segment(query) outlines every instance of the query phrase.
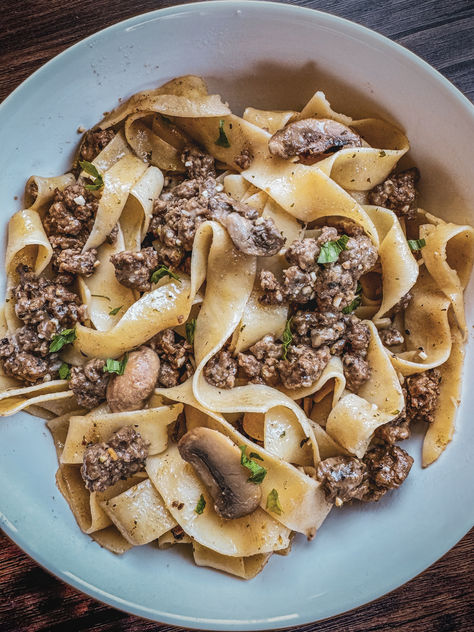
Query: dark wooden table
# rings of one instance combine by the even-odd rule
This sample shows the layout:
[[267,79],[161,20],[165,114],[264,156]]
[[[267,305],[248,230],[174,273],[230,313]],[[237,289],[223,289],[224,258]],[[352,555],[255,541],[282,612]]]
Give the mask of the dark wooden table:
[[[461,542],[428,570],[404,586],[371,604],[324,622],[299,628],[304,631],[341,632],[401,631],[406,632],[468,632],[474,630],[474,604],[472,582],[474,571],[474,531],[470,532]],[[474,97],[474,40],[473,36],[474,4],[471,0],[300,0],[292,3],[320,9],[361,23],[397,41],[421,56],[439,70],[473,101]],[[136,0],[129,2],[109,0],[0,0],[0,101],[29,75],[48,60],[79,40],[102,28],[134,15],[180,2],[157,0]],[[167,632],[176,628],[153,623],[130,616],[96,602],[52,577],[0,533],[0,632],[33,632],[44,630],[55,632],[72,632],[81,630],[138,632],[143,631]]]

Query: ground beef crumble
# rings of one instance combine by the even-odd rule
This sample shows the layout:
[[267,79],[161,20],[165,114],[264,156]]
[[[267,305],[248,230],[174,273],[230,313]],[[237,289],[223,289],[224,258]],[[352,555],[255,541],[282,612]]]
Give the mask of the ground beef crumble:
[[180,336],[172,329],[166,329],[155,336],[148,344],[158,355],[160,359],[160,372],[158,378],[158,384],[163,387],[168,388],[174,387],[188,379],[194,372],[194,364],[193,347],[185,339]]
[[115,275],[118,282],[125,286],[143,292],[151,290],[151,283],[150,279],[153,271],[158,265],[158,253],[151,247],[147,247],[138,252],[124,251],[115,254],[110,257],[110,260],[114,266],[115,270]]
[[369,194],[369,203],[374,205],[379,206],[393,210],[397,216],[411,220],[416,217],[416,211],[417,207],[416,202],[417,194],[415,186],[421,176],[417,168],[412,168],[396,174],[392,174],[382,183],[376,186]]
[[395,445],[384,444],[376,446],[368,451],[362,460],[355,457],[344,456],[332,457],[321,461],[318,465],[316,476],[321,483],[328,499],[333,502],[338,498],[342,503],[355,499],[365,502],[372,502],[377,501],[388,491],[399,487],[406,480],[414,460],[407,452]]
[[80,160],[84,160],[92,163],[97,156],[115,136],[115,132],[111,129],[106,130],[90,130],[86,132],[83,138],[80,149]]
[[91,359],[84,366],[71,368],[70,373],[69,387],[73,392],[79,406],[89,409],[93,409],[106,400],[106,393],[107,385],[111,374],[104,372],[105,361],[101,359]]
[[[179,268],[191,252],[196,232],[200,225],[207,220],[213,219],[225,225],[229,222],[229,231],[237,248],[247,250],[251,247],[269,250],[267,254],[275,254],[281,247],[284,241],[272,220],[262,220],[256,211],[247,205],[239,203],[223,192],[223,186],[216,181],[214,158],[194,147],[187,147],[183,152],[182,158],[187,170],[187,179],[171,188],[164,190],[154,205],[154,215],[150,224],[149,234],[158,253],[160,262],[175,268]],[[235,213],[241,218],[227,219]]]
[[12,292],[12,298],[15,302],[15,313],[24,324],[11,335],[0,340],[0,359],[5,374],[18,378],[26,382],[34,383],[56,379],[61,362],[57,353],[49,353],[49,347],[54,335],[66,329],[73,328],[77,322],[83,322],[86,314],[86,306],[81,304],[78,296],[59,283],[41,277],[37,277],[25,266],[19,266],[17,270],[19,277],[19,282]]
[[430,370],[417,374],[411,376],[406,379],[406,392],[407,390],[406,405],[407,417],[411,420],[418,420],[430,423],[434,422],[434,417],[440,393],[441,374],[438,369],[430,369]]
[[81,475],[88,490],[101,492],[122,479],[126,479],[144,468],[146,458],[147,458],[149,445],[132,426],[124,426],[112,435],[107,442],[89,444],[85,449],[81,471]]
[[231,353],[227,349],[223,348],[209,360],[204,368],[204,377],[209,383],[219,388],[226,389],[230,389],[234,387],[238,367],[236,359],[233,358]]
[[[53,249],[52,265],[54,270],[65,280],[67,275],[80,274],[86,276],[90,276],[99,264],[96,249],[91,249],[84,253],[82,251],[93,226],[98,206],[97,198],[81,184],[76,183],[67,187],[62,191],[56,189],[53,202],[43,220],[43,224]],[[70,276],[71,282],[74,276]]]

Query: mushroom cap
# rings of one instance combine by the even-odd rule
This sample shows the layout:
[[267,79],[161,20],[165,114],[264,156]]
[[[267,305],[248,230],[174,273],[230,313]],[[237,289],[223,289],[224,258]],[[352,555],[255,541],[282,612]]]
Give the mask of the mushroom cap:
[[314,157],[336,151],[345,147],[361,147],[362,139],[348,127],[331,119],[322,119],[310,118],[291,123],[279,130],[270,138],[268,145],[270,153],[285,159],[297,156]]
[[250,514],[259,506],[262,494],[260,485],[249,481],[249,470],[241,466],[241,453],[239,449],[229,438],[217,431],[204,427],[197,427],[185,434],[178,443],[178,447],[181,457],[192,465],[199,477],[206,486],[214,501],[214,509],[222,517],[228,519],[234,519]]
[[236,212],[232,212],[227,216],[220,220],[226,228],[235,246],[242,252],[249,255],[262,256],[271,256],[277,254],[283,246],[285,241],[273,221],[269,219],[259,218],[253,221]]
[[150,347],[140,347],[139,349],[130,353],[125,368],[123,375],[116,375],[111,378],[108,384],[106,394],[107,402],[112,412],[130,411],[142,408],[147,398],[151,395],[156,384],[160,368],[160,361],[158,355]]

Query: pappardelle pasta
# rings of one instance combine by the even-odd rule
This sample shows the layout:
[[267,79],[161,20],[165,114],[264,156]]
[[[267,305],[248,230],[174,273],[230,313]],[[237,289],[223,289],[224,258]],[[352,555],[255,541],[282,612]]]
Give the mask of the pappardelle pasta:
[[239,118],[218,95],[210,95],[202,78],[187,75],[131,97],[84,134],[70,172],[56,177],[31,176],[26,185],[24,207],[9,220],[6,256],[7,296],[2,312],[0,416],[9,416],[23,409],[46,420],[58,453],[57,483],[83,531],[116,554],[152,542],[160,549],[183,543],[192,546],[195,562],[247,579],[256,576],[273,553],[288,554],[295,532],[313,538],[332,507],[351,502],[373,502],[403,484],[414,460],[397,442],[407,438],[415,421],[425,426],[422,466],[433,464],[452,438],[460,394],[466,324],[462,299],[474,258],[474,228],[445,221],[418,207],[418,169],[398,166],[410,147],[404,133],[380,119],[355,120],[333,111],[323,92],[316,92],[301,111],[263,111],[249,107]]

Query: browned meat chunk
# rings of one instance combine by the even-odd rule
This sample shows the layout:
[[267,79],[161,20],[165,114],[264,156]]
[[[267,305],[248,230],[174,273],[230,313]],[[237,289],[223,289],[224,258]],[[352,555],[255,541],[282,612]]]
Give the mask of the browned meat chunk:
[[110,377],[109,373],[104,372],[105,361],[100,359],[91,359],[82,367],[71,367],[71,377],[69,381],[69,387],[73,392],[79,405],[88,409],[93,409],[106,400],[106,391],[108,382]]
[[392,174],[382,183],[376,186],[369,194],[369,203],[375,205],[393,210],[400,217],[405,217],[410,220],[415,219],[417,206],[416,203],[417,194],[415,186],[420,177],[419,171],[415,168],[411,168],[398,174]]
[[408,306],[412,298],[411,292],[410,294],[409,292],[403,296],[392,308],[388,314],[392,316],[400,312],[405,310]]
[[268,305],[283,303],[286,299],[283,287],[278,281],[273,273],[269,271],[263,270],[260,273],[260,285],[263,291],[261,302]]
[[160,370],[158,378],[158,383],[165,388],[173,387],[183,382],[191,376],[194,372],[194,366],[193,347],[184,339],[171,329],[166,329],[158,334],[151,340],[149,344],[156,352],[160,359]]
[[363,500],[368,490],[367,473],[367,468],[365,464],[356,457],[342,456],[328,458],[319,462],[316,475],[318,480],[321,482],[327,498],[331,502],[335,502],[337,497],[341,502],[347,502],[353,499]]
[[314,299],[316,295],[315,288],[316,272],[304,272],[297,266],[291,266],[283,271],[284,279],[283,284],[286,300],[289,301],[302,304],[306,303]]
[[241,153],[234,158],[235,164],[243,170],[245,170],[249,168],[253,160],[253,155],[249,149],[243,149]]
[[388,491],[399,487],[407,477],[413,463],[412,457],[398,446],[384,444],[375,447],[368,451],[362,461],[354,457],[341,456],[328,458],[318,464],[317,475],[329,500],[333,501],[337,498],[344,503],[354,499],[369,502],[377,501]]
[[368,362],[360,356],[353,353],[346,353],[343,357],[343,363],[344,375],[346,379],[346,387],[353,392],[357,392],[360,388],[370,377],[370,368]]
[[311,271],[317,269],[317,260],[321,250],[321,246],[326,243],[332,241],[336,241],[339,237],[338,231],[332,227],[324,226],[321,230],[320,235],[316,238],[306,238],[302,240],[296,240],[291,244],[286,253],[286,258],[291,265],[295,265],[306,271]]
[[315,383],[320,377],[330,358],[330,352],[328,346],[323,346],[315,350],[305,345],[293,345],[288,349],[287,359],[280,362],[278,367],[281,380],[284,387],[288,389],[294,389],[302,387],[308,387]]
[[320,119],[310,118],[291,123],[273,135],[268,144],[270,153],[285,159],[296,156],[309,157],[314,157],[335,152],[345,147],[360,147],[362,143],[361,138],[348,127],[331,119]]
[[385,346],[393,346],[403,344],[404,340],[403,336],[399,330],[392,326],[385,329],[379,330],[379,335],[382,342]]
[[249,254],[268,256],[277,253],[284,241],[272,220],[260,218],[257,211],[245,204],[239,203],[222,191],[223,187],[215,181],[214,159],[196,148],[185,148],[182,158],[190,178],[163,192],[159,200],[155,200],[154,213],[149,229],[161,262],[178,268],[191,252],[196,232],[200,225],[206,220],[214,219],[226,227],[237,248]]
[[[377,428],[375,432],[375,436],[384,442],[392,444],[410,437],[410,420],[407,418],[406,411],[404,408],[394,420]],[[405,395],[406,397],[406,390]]]
[[84,160],[90,162],[92,162],[97,156],[113,138],[115,136],[115,132],[111,129],[105,130],[90,130],[86,132],[81,143],[80,154],[80,160]]
[[68,273],[73,274],[79,274],[87,277],[91,276],[96,268],[100,263],[97,257],[97,249],[91,249],[83,253],[79,250],[75,249],[64,249],[66,250],[61,250],[56,253],[54,264],[60,274]]
[[228,350],[222,349],[208,361],[204,369],[204,376],[209,383],[219,388],[226,389],[230,389],[234,387],[236,374],[237,374],[237,362]]
[[281,343],[276,343],[273,336],[267,335],[248,349],[249,354],[239,353],[238,358],[238,364],[250,382],[259,383],[265,383],[272,386],[276,385],[279,381],[278,366],[283,354],[283,348]]
[[81,305],[79,297],[60,284],[41,277],[37,277],[25,266],[20,266],[16,269],[20,277],[19,283],[13,290],[16,315],[26,324],[12,334],[0,341],[0,357],[5,373],[31,383],[35,383],[41,380],[55,379],[61,362],[58,358],[58,354],[48,352],[54,335],[65,329],[71,328],[85,317],[85,306]]
[[149,445],[132,426],[124,426],[112,435],[107,442],[90,444],[86,447],[81,468],[81,475],[89,491],[103,491],[122,479],[126,479],[144,468],[146,458],[147,458]]
[[111,256],[110,259],[115,268],[115,275],[119,283],[127,287],[143,292],[151,290],[151,283],[150,279],[153,271],[158,265],[158,253],[151,247],[143,249],[139,252],[125,251],[117,253]]
[[411,420],[415,419],[431,423],[433,423],[440,391],[441,375],[438,369],[432,369],[422,373],[410,376],[406,380],[407,397],[406,402],[407,417]]
[[395,445],[381,445],[375,447],[368,451],[363,459],[368,468],[370,488],[368,494],[362,499],[366,501],[378,501],[388,490],[398,488],[405,480],[409,473],[413,463],[413,458],[404,450]]

